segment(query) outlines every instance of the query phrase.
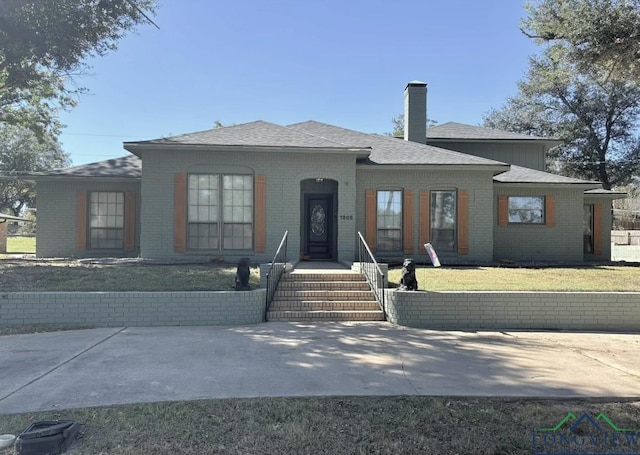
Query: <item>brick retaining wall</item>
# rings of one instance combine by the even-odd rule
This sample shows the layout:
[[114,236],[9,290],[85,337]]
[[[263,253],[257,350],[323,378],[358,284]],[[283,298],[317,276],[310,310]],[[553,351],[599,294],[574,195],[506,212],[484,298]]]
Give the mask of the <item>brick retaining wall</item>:
[[385,291],[385,297],[389,321],[406,326],[439,329],[556,329],[579,330],[635,331],[640,331],[640,293],[554,292],[419,292],[401,291],[389,289]]
[[43,325],[87,326],[94,327],[138,326],[217,325],[240,325],[261,323],[264,319],[266,290],[258,289],[253,291],[241,292],[230,291],[164,292],[76,292],[0,293],[0,327]]
[[[522,292],[414,292],[389,289],[385,291],[388,320],[399,325],[438,329],[543,329],[640,331],[640,293],[586,293]],[[206,325],[240,325],[260,323],[264,320],[265,288],[247,292],[224,291],[216,292],[100,292],[0,293],[0,327],[43,325],[58,325],[86,327]]]

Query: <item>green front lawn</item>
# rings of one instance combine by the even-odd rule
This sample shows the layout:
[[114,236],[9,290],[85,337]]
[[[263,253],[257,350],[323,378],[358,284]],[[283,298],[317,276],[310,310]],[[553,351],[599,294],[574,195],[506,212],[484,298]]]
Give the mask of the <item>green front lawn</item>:
[[[420,290],[435,291],[627,291],[640,292],[640,267],[628,266],[597,266],[562,268],[554,267],[544,268],[460,267],[444,267],[436,268],[429,266],[416,269],[416,276]],[[392,286],[399,283],[401,278],[401,268],[394,268],[389,271],[389,282]]]
[[36,248],[36,237],[12,236],[7,236],[7,253],[16,254],[20,253],[25,254],[35,254]]

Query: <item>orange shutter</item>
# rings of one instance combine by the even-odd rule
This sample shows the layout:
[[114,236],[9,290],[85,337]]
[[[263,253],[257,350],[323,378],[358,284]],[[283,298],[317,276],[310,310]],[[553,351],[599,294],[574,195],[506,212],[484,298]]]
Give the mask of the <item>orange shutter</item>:
[[469,203],[468,192],[467,190],[459,190],[458,193],[458,254],[468,254],[468,226],[469,222],[468,217],[468,208]]
[[419,249],[421,250],[424,244],[428,243],[430,240],[430,192],[427,190],[421,190],[419,193],[419,243],[420,241]]
[[76,216],[76,249],[79,251],[85,251],[87,246],[87,191],[82,190],[77,193]]
[[371,250],[374,254],[376,250],[377,216],[377,195],[375,190],[366,190],[365,213],[365,239]]
[[186,247],[187,199],[186,190],[187,192],[187,177],[186,173],[177,173],[174,177],[174,251],[179,253],[186,252]]
[[508,226],[508,195],[498,195],[498,226]]
[[413,191],[404,191],[403,196],[403,239],[404,253],[410,255],[414,253],[414,238],[413,234],[414,216],[414,195]]
[[555,227],[555,198],[552,194],[545,197],[545,225],[549,227]]
[[135,239],[136,217],[136,192],[125,192],[124,233],[124,252],[130,252],[135,250]]
[[602,233],[602,204],[594,204],[593,209],[593,232],[594,254],[597,256],[602,255],[603,251],[603,247],[602,242],[603,238]]
[[261,174],[255,176],[255,221],[254,225],[255,233],[255,253],[262,253],[266,251],[266,176]]

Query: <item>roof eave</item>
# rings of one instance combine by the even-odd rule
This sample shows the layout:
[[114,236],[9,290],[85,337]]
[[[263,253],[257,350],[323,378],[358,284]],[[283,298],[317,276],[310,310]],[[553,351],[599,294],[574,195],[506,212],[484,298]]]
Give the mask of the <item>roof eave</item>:
[[123,182],[140,181],[142,177],[126,176],[114,176],[92,175],[81,176],[71,175],[26,175],[22,176],[16,176],[16,179],[35,183],[47,181],[69,180],[78,181],[95,181],[96,179],[103,180],[107,180],[115,182]]
[[628,193],[620,192],[597,193],[590,193],[587,191],[589,190],[585,191],[585,195],[591,198],[610,199],[608,200],[624,199],[628,197]]
[[127,150],[135,155],[140,157],[139,152],[167,149],[188,151],[191,150],[216,152],[248,152],[293,153],[306,154],[329,153],[343,154],[353,155],[357,158],[368,158],[371,152],[371,148],[367,147],[363,148],[353,147],[307,147],[285,146],[228,145],[164,143],[141,143],[137,142],[133,143],[124,142],[123,146]]
[[566,188],[567,186],[584,188],[586,190],[592,189],[596,189],[602,185],[598,182],[504,182],[498,181],[494,179],[494,185],[502,186],[521,187],[564,187]]
[[512,138],[509,139],[503,138],[444,138],[428,137],[426,142],[428,146],[430,141],[441,142],[490,142],[513,143],[530,143],[543,144],[552,147],[563,144],[564,142],[559,140],[548,138],[524,138],[520,139]]
[[391,163],[387,164],[367,163],[356,163],[356,168],[363,168],[379,170],[406,170],[409,165],[413,169],[427,170],[431,169],[438,170],[444,169],[451,170],[476,171],[492,171],[496,175],[509,170],[510,166],[506,165],[486,164],[488,165],[474,164],[438,164],[416,163]]

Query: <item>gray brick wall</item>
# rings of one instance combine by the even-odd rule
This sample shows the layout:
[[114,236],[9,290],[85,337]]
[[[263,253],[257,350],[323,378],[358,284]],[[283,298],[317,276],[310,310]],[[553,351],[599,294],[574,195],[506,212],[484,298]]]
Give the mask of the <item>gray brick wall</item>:
[[[36,256],[41,257],[94,257],[106,254],[110,256],[123,256],[123,251],[119,254],[112,251],[108,253],[102,253],[98,251],[77,251],[76,246],[76,204],[77,192],[81,190],[92,191],[135,191],[138,195],[136,207],[137,212],[136,247],[139,243],[139,228],[140,200],[139,195],[140,185],[139,181],[127,182],[104,182],[97,178],[89,180],[73,181],[43,181],[37,183],[37,210],[38,230],[36,246]],[[137,255],[136,251],[130,255]]]
[[[317,178],[330,179],[338,181],[338,206],[335,214],[338,218],[338,261],[352,261],[355,249],[354,220],[342,220],[340,214],[351,214],[355,212],[355,180],[354,157],[335,154],[301,154],[253,152],[241,153],[221,152],[183,151],[178,152],[158,151],[143,157],[144,163],[142,225],[141,253],[143,257],[197,260],[220,255],[230,262],[244,256],[251,257],[253,262],[266,262],[270,261],[285,231],[289,231],[288,245],[290,258],[297,258],[301,250],[301,180]],[[266,175],[267,219],[267,239],[266,254],[254,254],[250,252],[231,252],[221,251],[173,253],[173,198],[174,174],[180,172],[199,172],[208,173],[243,172]]]
[[406,326],[439,329],[544,329],[634,331],[640,330],[640,293],[608,293],[586,292],[565,293],[547,292],[418,292],[386,290],[385,297],[389,321]]
[[266,290],[258,289],[253,291],[242,292],[228,291],[211,292],[207,291],[197,292],[88,292],[8,293],[0,294],[0,327],[44,325],[59,325],[83,327],[151,326],[204,325],[240,325],[261,323],[264,319]]
[[[493,238],[492,227],[494,223],[492,218],[493,208],[492,203],[494,191],[491,172],[483,171],[448,171],[427,169],[399,171],[395,169],[375,169],[360,167],[357,170],[358,183],[356,197],[356,229],[364,234],[366,226],[365,213],[365,193],[367,189],[382,190],[412,190],[414,194],[414,225],[410,227],[413,231],[414,241],[414,253],[410,256],[427,261],[426,253],[419,241],[419,190],[467,190],[469,195],[469,252],[465,255],[438,253],[442,263],[467,263],[492,261],[493,257]],[[383,260],[387,257],[404,257],[404,253],[386,253],[379,252],[375,255]]]
[[[579,188],[539,187],[541,188],[507,187],[501,185],[497,187],[493,202],[494,246],[494,260],[506,259],[520,261],[548,261],[573,263],[583,261],[583,189]],[[544,196],[551,195],[555,196],[555,226],[516,224],[510,224],[506,226],[498,226],[498,195],[521,196]]]

